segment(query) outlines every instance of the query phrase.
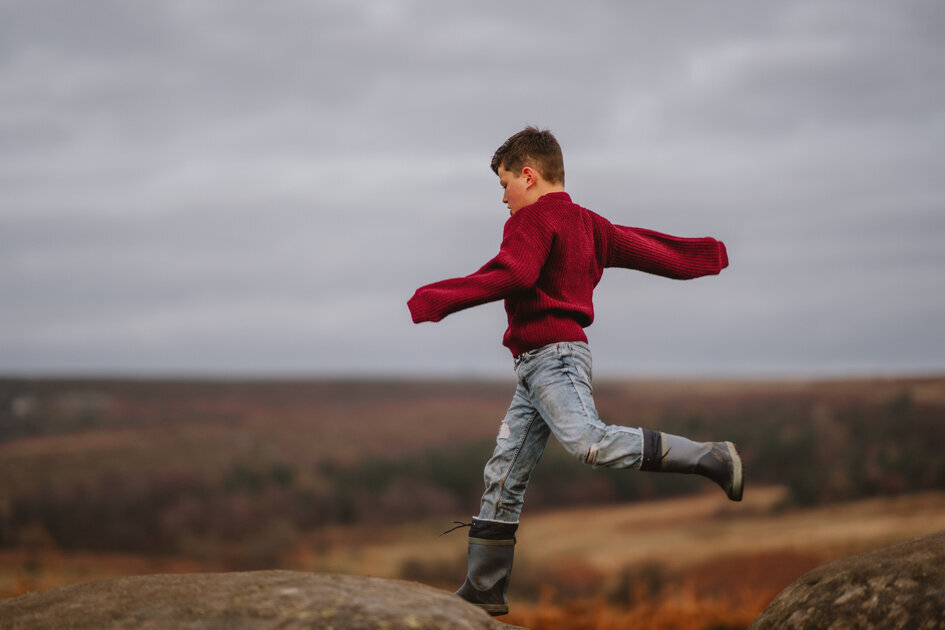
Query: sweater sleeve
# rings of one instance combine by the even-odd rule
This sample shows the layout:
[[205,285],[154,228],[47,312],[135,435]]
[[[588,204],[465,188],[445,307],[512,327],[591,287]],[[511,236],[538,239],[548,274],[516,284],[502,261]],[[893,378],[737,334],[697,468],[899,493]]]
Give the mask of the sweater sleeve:
[[477,271],[467,276],[445,280],[424,286],[418,289],[408,303],[412,318],[415,323],[428,321],[437,322],[452,313],[486,303],[503,299],[515,293],[532,287],[536,282],[550,250],[553,236],[536,213],[523,210],[512,216],[507,222],[499,253]]
[[610,224],[609,231],[610,235],[606,266],[628,268],[675,279],[688,279],[717,274],[728,265],[727,251],[724,243],[711,237],[693,238],[679,237],[644,229]]

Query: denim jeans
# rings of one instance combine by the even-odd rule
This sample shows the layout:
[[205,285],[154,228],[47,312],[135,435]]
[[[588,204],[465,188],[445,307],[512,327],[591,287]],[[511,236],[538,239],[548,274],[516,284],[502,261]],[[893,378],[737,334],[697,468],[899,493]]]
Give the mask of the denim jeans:
[[484,469],[485,492],[482,498],[479,519],[518,523],[527,485],[532,471],[542,455],[550,435],[554,436],[571,455],[592,466],[639,469],[642,459],[642,429],[603,424],[599,418],[593,400],[591,383],[592,359],[587,343],[561,341],[520,355],[516,360],[517,387],[509,409],[499,429],[494,452]]

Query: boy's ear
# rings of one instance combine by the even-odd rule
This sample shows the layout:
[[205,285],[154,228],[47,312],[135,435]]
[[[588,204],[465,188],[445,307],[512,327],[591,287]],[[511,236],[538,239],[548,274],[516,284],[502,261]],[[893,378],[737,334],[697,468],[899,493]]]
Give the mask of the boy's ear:
[[522,175],[525,179],[526,188],[529,188],[537,183],[539,178],[538,174],[536,170],[529,166],[525,166],[522,170]]

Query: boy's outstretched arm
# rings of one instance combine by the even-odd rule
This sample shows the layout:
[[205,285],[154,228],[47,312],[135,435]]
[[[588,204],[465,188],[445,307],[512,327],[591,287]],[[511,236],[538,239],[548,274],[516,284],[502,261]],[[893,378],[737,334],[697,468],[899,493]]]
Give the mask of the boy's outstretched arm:
[[527,213],[517,213],[506,225],[505,235],[498,254],[476,272],[468,276],[444,280],[419,288],[407,303],[414,323],[440,321],[449,314],[486,303],[503,299],[515,293],[533,287],[537,280],[551,247],[551,237],[529,225],[532,221],[525,222]]
[[476,272],[468,276],[444,280],[419,288],[407,303],[414,323],[439,321],[451,313],[501,299],[509,292],[526,288],[534,282],[527,273],[511,264],[500,254]]
[[723,242],[710,237],[692,238],[672,236],[651,230],[615,225],[611,224],[606,266],[634,269],[674,279],[688,279],[717,274],[728,265],[727,251]]

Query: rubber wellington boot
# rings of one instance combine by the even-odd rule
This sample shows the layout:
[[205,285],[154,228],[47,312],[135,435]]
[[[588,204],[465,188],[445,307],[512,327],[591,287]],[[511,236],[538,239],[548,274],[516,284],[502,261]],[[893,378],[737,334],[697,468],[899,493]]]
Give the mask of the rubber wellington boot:
[[507,614],[509,608],[507,597],[508,584],[512,566],[516,531],[519,524],[474,519],[469,533],[468,544],[468,568],[466,580],[456,594],[494,616]]
[[640,471],[675,472],[701,475],[711,479],[721,486],[731,501],[741,501],[743,492],[743,478],[742,461],[733,443],[729,442],[695,442],[684,437],[643,429],[644,454]]

